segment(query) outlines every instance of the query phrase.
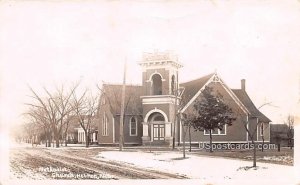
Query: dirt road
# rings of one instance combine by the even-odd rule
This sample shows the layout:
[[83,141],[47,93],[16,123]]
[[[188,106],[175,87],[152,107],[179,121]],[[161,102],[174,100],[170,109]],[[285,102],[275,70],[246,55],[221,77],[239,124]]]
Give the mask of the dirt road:
[[72,180],[77,179],[81,180],[84,179],[153,179],[182,179],[187,177],[184,176],[153,170],[138,168],[128,164],[120,163],[98,159],[93,158],[101,149],[98,148],[94,149],[56,149],[21,147],[23,148],[12,148],[10,151],[10,163],[11,179],[68,179]]

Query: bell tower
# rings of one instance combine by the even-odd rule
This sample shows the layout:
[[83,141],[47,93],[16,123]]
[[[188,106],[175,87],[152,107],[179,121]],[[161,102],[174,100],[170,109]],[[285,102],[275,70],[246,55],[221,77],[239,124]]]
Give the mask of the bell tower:
[[[142,75],[143,92],[143,96],[141,96],[143,108],[143,115],[144,119],[143,126],[143,143],[146,144],[152,142],[156,144],[172,144],[173,135],[176,135],[172,131],[175,127],[174,128],[175,107],[175,103],[180,101],[176,101],[179,86],[178,81],[178,72],[179,68],[183,67],[178,61],[178,56],[170,52],[157,52],[157,51],[153,53],[144,53],[143,59],[139,64],[142,68],[143,72]],[[156,121],[157,117],[160,117],[159,121]]]

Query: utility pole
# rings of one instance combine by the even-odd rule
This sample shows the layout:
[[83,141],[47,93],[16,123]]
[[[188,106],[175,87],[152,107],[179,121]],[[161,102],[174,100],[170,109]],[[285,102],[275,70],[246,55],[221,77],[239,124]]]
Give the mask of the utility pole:
[[178,105],[176,104],[178,104],[177,100],[178,96],[178,70],[177,72],[176,77],[176,81],[175,94],[174,92],[175,96],[175,103],[174,110],[174,114],[175,118],[174,116],[173,132],[173,137],[172,148],[174,151],[175,147],[175,133],[177,121]]
[[121,106],[120,124],[120,128],[119,141],[119,151],[122,151],[123,149],[124,136],[123,133],[124,118],[125,110],[124,112],[125,106],[125,91],[126,75],[126,58],[125,60],[124,71],[123,82],[122,89]]

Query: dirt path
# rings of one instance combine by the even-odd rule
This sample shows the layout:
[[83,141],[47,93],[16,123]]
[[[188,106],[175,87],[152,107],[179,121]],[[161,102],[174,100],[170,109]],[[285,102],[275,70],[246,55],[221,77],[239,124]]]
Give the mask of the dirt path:
[[16,149],[11,149],[10,159],[11,171],[14,175],[13,176],[17,178],[38,179],[181,179],[186,178],[185,176],[152,170],[139,168],[128,165],[115,162],[98,160],[90,158],[98,151],[88,150],[87,151],[81,150],[68,150],[37,148],[18,148]]

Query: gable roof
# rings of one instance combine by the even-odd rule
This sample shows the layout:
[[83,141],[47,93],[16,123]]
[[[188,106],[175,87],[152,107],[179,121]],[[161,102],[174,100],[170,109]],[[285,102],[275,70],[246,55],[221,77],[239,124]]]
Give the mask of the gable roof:
[[200,95],[206,84],[207,85],[213,81],[220,82],[223,87],[229,94],[233,99],[241,108],[244,112],[248,114],[249,112],[247,109],[238,98],[232,91],[231,89],[227,87],[227,86],[223,81],[216,73],[212,73],[201,78],[185,83],[182,84],[183,87],[188,89],[187,90],[186,93],[184,90],[182,97],[182,104],[185,106],[180,110],[183,112],[187,109],[190,104]]
[[[238,104],[242,104],[239,106],[246,108],[247,112],[253,117],[257,117],[261,122],[267,122],[267,123],[271,122],[271,120],[258,110],[250,98],[245,90],[239,89],[231,89],[226,86],[226,84],[223,84],[225,87],[236,101]],[[184,91],[182,95],[183,103],[188,104],[197,94],[208,82],[215,74],[216,73],[212,73],[210,74],[205,76],[198,79],[183,83],[179,84],[181,85],[179,86],[184,88]],[[186,107],[186,105],[183,109],[183,111]],[[220,79],[220,81],[224,82]]]
[[215,73],[212,73],[210,74],[197,79],[187,82],[179,84],[179,86],[184,88],[184,91],[182,96],[183,102],[188,103],[197,93],[208,81],[214,74]]
[[[125,88],[125,114],[130,115],[137,115],[142,114],[142,103],[140,97],[141,96],[142,96],[143,91],[142,86],[138,85],[126,85]],[[105,97],[107,104],[112,107],[111,108],[112,113],[116,115],[119,115],[121,110],[121,103],[122,85],[120,84],[103,84],[102,91],[102,95],[100,95]],[[101,110],[101,106],[100,104],[100,108]]]
[[250,98],[245,90],[241,89],[232,89],[232,90],[242,103],[246,106],[249,111],[251,116],[253,117],[257,117],[260,121],[265,122],[271,122],[271,120],[258,110]]

